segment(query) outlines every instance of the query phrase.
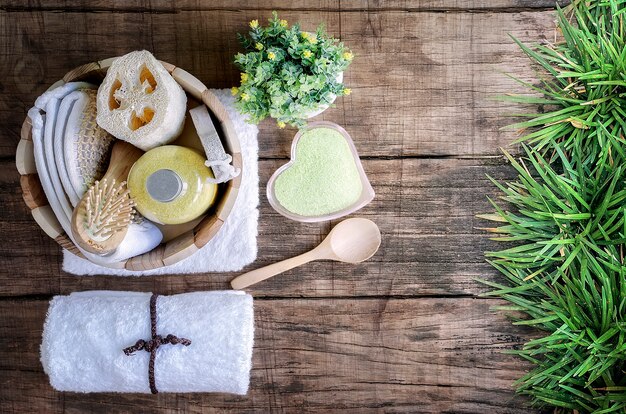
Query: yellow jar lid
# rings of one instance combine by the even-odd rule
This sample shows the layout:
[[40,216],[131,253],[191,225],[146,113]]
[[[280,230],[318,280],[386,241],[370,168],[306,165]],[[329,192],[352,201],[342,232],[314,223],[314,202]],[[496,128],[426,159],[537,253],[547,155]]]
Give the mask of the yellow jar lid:
[[172,145],[166,145],[151,150],[145,153],[132,167],[128,179],[128,187],[131,198],[135,201],[137,211],[150,220],[163,224],[178,224],[188,222],[203,214],[214,202],[217,191],[217,184],[207,183],[206,179],[213,176],[211,170],[204,164],[205,158],[195,150],[184,147]]

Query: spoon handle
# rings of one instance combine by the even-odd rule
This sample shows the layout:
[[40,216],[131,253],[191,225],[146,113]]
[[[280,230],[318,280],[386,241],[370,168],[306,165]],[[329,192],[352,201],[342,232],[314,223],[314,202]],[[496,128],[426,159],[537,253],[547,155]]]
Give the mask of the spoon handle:
[[318,258],[312,251],[308,252],[295,257],[260,268],[243,274],[237,277],[231,281],[232,288],[237,290],[242,289],[301,265],[302,265]]

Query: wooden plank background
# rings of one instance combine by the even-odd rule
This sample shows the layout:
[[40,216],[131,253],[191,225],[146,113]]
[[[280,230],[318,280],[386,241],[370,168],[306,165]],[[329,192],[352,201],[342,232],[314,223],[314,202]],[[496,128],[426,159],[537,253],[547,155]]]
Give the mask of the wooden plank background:
[[[497,150],[515,139],[515,133],[500,129],[509,122],[506,115],[531,108],[512,108],[492,99],[498,94],[523,91],[505,73],[531,81],[534,75],[527,61],[508,37],[509,33],[528,42],[554,38],[553,0],[297,1],[166,1],[1,0],[0,9],[0,235],[0,411],[5,412],[280,412],[490,412],[529,413],[526,400],[514,394],[512,384],[529,366],[500,351],[515,348],[538,333],[511,325],[504,316],[489,310],[500,301],[478,297],[485,289],[476,279],[501,280],[484,261],[483,252],[497,247],[477,228],[486,224],[474,216],[490,209],[486,196],[498,196],[485,174],[504,180],[515,177]],[[72,276],[61,271],[61,249],[37,227],[22,200],[14,158],[21,122],[37,96],[74,66],[144,48],[190,72],[212,88],[231,87],[239,78],[231,57],[239,50],[234,33],[245,31],[250,18],[266,19],[271,10],[311,31],[320,21],[355,52],[356,58],[344,78],[354,92],[320,117],[343,125],[352,135],[378,197],[356,215],[376,220],[383,234],[382,248],[370,261],[356,266],[327,262],[313,263],[257,285],[250,291],[256,298],[256,340],[250,393],[246,398],[217,394],[164,395],[83,395],[53,391],[39,363],[38,348],[48,302],[53,295],[93,289],[152,291],[163,294],[227,288],[235,273],[129,278]],[[258,260],[248,268],[253,269],[306,251],[321,241],[335,223],[303,224],[290,221],[273,212],[264,196],[266,179],[285,161],[294,130],[280,130],[266,120],[259,135],[261,190]]]

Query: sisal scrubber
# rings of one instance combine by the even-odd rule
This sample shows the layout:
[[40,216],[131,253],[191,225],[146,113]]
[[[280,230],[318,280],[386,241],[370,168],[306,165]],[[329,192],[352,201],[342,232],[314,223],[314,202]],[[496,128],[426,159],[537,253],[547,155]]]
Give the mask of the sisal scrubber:
[[[66,168],[70,189],[80,199],[88,188],[101,178],[106,170],[114,138],[107,132],[97,125],[96,120],[97,113],[96,108],[96,90],[85,89],[72,92],[62,101],[69,100],[71,104],[63,138],[63,158]],[[62,180],[65,187],[65,180],[62,174]],[[60,174],[64,172],[59,169]]]

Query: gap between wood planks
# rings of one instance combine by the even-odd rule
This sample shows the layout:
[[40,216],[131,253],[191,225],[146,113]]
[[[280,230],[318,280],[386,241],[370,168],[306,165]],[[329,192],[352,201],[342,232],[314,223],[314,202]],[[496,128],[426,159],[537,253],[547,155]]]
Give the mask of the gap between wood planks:
[[[396,156],[392,155],[388,156],[360,156],[359,159],[364,160],[383,161],[387,160],[391,161],[396,160],[435,160],[439,159],[444,160],[448,159],[453,160],[502,160],[503,165],[508,164],[504,155],[500,154],[488,155],[471,155],[453,154],[433,155],[426,154],[422,155],[408,155]],[[290,157],[272,157],[262,156],[257,158],[260,161],[288,161]],[[15,161],[15,156],[6,155],[4,156],[0,156],[0,163],[7,162],[11,163]],[[518,156],[518,147],[513,148],[507,148],[506,150],[514,156]]]
[[[553,11],[555,7],[539,7],[535,8],[529,7],[495,8],[469,8],[465,9],[461,8],[452,9],[428,8],[396,8],[392,7],[384,8],[348,9],[349,10],[332,9],[298,8],[262,7],[248,8],[243,10],[252,10],[262,12],[269,12],[273,11],[282,12],[321,12],[354,13],[387,12],[426,13],[471,13],[475,14],[490,13],[516,13]],[[161,14],[177,14],[181,12],[205,12],[218,11],[237,12],[242,10],[237,8],[181,8],[174,10],[164,10],[144,8],[122,8],[118,9],[112,8],[94,8],[88,9],[72,7],[65,8],[49,7],[32,8],[20,6],[0,6],[0,12],[12,13],[13,12],[51,12],[74,13],[117,13],[121,14],[138,13]]]
[[[422,155],[402,155],[396,156],[392,155],[388,156],[360,156],[360,160],[376,160],[380,161],[391,160],[431,160],[439,159],[443,160],[448,159],[455,160],[496,160],[501,159],[503,160],[502,164],[509,164],[503,154],[486,155],[470,154],[466,155],[458,154],[450,154],[434,155],[424,154]],[[271,157],[264,156],[257,158],[261,161],[279,161],[284,160],[286,161],[290,159],[289,157]],[[508,152],[515,156],[517,155],[519,147],[517,146],[514,148],[507,148]],[[0,161],[4,160],[0,157]]]
[[454,0],[416,2],[416,4],[404,1],[393,0],[384,2],[385,5],[371,5],[370,2],[354,1],[348,3],[337,1],[333,4],[328,5],[322,2],[308,1],[296,1],[286,4],[281,1],[268,1],[263,5],[256,4],[251,7],[249,2],[240,0],[228,1],[211,1],[207,6],[199,5],[196,1],[184,0],[177,1],[175,6],[168,2],[154,1],[149,1],[147,6],[142,2],[137,2],[134,6],[131,1],[118,7],[115,2],[89,1],[82,4],[78,2],[50,1],[40,1],[35,5],[24,5],[23,0],[7,0],[5,5],[0,6],[0,11],[11,12],[36,11],[45,11],[77,13],[87,12],[139,13],[172,14],[188,11],[232,11],[253,10],[261,12],[266,11],[324,12],[361,13],[387,11],[419,13],[490,13],[494,12],[505,13],[516,13],[553,10],[557,3],[562,6],[568,4],[569,0],[523,0],[519,1],[505,0],[491,0],[486,6],[484,2],[472,0],[459,2]]
[[[474,299],[484,301],[502,302],[502,300],[494,297],[471,294],[449,294],[451,295],[439,294],[407,295],[375,295],[367,296],[363,295],[355,296],[333,296],[329,295],[325,296],[296,297],[282,296],[273,296],[255,295],[254,290],[250,291],[245,292],[250,294],[258,301],[288,301],[303,300],[307,301],[350,300],[360,300],[364,301],[371,300],[391,300],[398,301],[407,300],[430,299],[456,300],[461,299]],[[70,293],[60,293],[56,294],[46,295],[39,294],[11,296],[0,296],[0,302],[5,301],[27,302],[28,301],[49,301],[55,296],[62,295],[67,295]],[[171,295],[186,293],[197,291],[195,289],[189,292],[172,293]]]

